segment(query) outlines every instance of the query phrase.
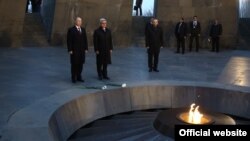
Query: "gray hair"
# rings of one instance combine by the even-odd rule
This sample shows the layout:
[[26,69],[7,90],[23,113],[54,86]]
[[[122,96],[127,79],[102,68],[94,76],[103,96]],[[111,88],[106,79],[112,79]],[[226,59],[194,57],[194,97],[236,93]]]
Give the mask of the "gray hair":
[[100,18],[99,22],[100,21],[101,24],[103,21],[108,21],[104,18]]

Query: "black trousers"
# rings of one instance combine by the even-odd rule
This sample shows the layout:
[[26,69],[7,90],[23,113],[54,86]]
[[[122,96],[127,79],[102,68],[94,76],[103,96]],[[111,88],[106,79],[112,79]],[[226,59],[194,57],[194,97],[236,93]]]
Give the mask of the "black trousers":
[[106,63],[101,63],[100,61],[98,62],[97,63],[97,69],[98,77],[104,78],[102,77],[108,77],[107,72],[107,68],[108,64]]
[[80,63],[79,65],[79,63],[75,64],[73,64],[75,63],[71,64],[71,71],[72,81],[81,80],[82,78],[81,74],[83,69],[83,64]]
[[158,67],[159,56],[159,52],[148,52],[148,65],[149,69],[157,69]]
[[138,15],[138,10],[140,12],[140,16],[142,16],[142,10],[141,6],[137,6],[136,15],[137,17]]
[[189,51],[192,51],[192,46],[194,38],[196,42],[196,52],[200,51],[199,50],[199,36],[197,35],[191,35],[190,38]]
[[219,52],[219,37],[212,37],[212,51],[214,51]]
[[180,47],[182,50],[182,54],[186,53],[185,52],[185,38],[183,37],[177,37],[177,53],[181,52],[180,51]]

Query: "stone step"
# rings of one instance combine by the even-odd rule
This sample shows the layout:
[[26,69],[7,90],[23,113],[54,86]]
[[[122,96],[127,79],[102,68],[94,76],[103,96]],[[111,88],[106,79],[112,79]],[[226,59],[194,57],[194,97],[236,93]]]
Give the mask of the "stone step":
[[[120,123],[118,122],[114,122],[111,120],[109,121],[97,121],[92,124],[91,127],[110,127],[110,125],[120,125]],[[144,122],[139,122],[137,123],[133,123],[134,126],[138,126],[137,125],[139,126],[140,125],[144,126],[142,125],[148,125],[148,123]],[[130,125],[129,123],[128,125]]]
[[42,19],[40,13],[33,13],[31,14],[26,14],[24,19],[25,23],[30,24],[38,24],[42,23]]
[[118,115],[114,118],[119,119],[131,119],[144,118],[156,118],[154,117],[158,114],[154,114],[150,115],[133,115],[129,116],[125,115]]
[[164,136],[159,134],[158,136],[157,136],[151,140],[148,141],[174,141],[174,139],[167,137]]
[[124,138],[120,140],[117,141],[144,141],[149,138],[151,138],[157,135],[155,131],[153,130],[143,133],[128,137]]
[[46,31],[43,26],[44,25],[34,25],[30,26],[24,26],[23,29],[24,34],[31,33],[31,34],[35,32],[36,33],[46,33]]
[[79,130],[78,131],[75,135],[81,137],[81,136],[85,136],[93,134],[97,135],[102,134],[107,134],[111,132],[111,131],[118,132],[134,129],[140,128],[144,128],[149,126],[153,126],[152,125],[147,123],[148,124],[139,124],[135,125],[131,124],[123,125],[117,125],[111,124],[108,126],[103,126],[88,128],[83,128]]
[[126,137],[134,136],[142,133],[148,132],[154,129],[153,128],[152,126],[151,126],[147,126],[149,127],[135,128],[137,129],[125,130],[117,132],[111,131],[108,133],[100,135],[97,136],[95,133],[89,136],[81,137],[77,137],[79,138],[72,140],[75,141],[86,141],[84,140],[89,141],[116,141],[120,139],[122,139]]
[[22,40],[22,44],[23,46],[32,47],[36,47],[49,46],[47,34],[45,28],[43,26],[41,15],[38,13],[34,13],[30,14],[26,14],[25,17],[24,25],[23,30]]

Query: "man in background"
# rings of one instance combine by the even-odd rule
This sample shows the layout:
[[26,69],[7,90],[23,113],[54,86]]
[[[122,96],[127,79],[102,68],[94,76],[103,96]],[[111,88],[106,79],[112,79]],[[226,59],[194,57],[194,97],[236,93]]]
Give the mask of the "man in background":
[[136,8],[136,16],[138,16],[138,10],[140,12],[140,16],[142,16],[142,4],[143,0],[136,0],[135,6]]
[[176,53],[180,53],[180,48],[183,50],[181,51],[183,55],[185,52],[185,42],[187,31],[186,23],[184,22],[184,18],[179,19],[181,20],[176,24],[175,30],[175,34],[177,41],[177,49]]
[[192,51],[192,45],[194,38],[196,42],[196,52],[200,51],[199,50],[199,40],[201,32],[201,27],[200,23],[197,19],[197,16],[194,16],[193,19],[192,23],[191,21],[189,25],[190,31],[190,38],[189,51]]
[[211,27],[209,36],[210,36],[211,41],[212,39],[212,50],[210,51],[215,52],[213,51],[219,52],[220,41],[220,37],[222,33],[222,26],[219,22],[218,24],[218,20],[216,19]]
[[84,82],[84,80],[81,75],[83,69],[83,65],[85,62],[85,53],[87,53],[88,49],[88,45],[86,33],[85,29],[82,26],[82,19],[79,17],[77,17],[75,21],[75,25],[73,27],[69,28],[67,35],[67,43],[68,51],[70,55],[71,69],[71,75],[72,83],[76,83],[76,81]]

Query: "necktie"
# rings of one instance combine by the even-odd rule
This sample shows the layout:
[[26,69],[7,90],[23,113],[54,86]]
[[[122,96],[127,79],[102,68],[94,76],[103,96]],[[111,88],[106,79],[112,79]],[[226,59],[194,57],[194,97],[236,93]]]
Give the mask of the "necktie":
[[178,33],[180,33],[180,30],[182,23],[179,24]]
[[78,28],[79,33],[81,33],[81,28]]

